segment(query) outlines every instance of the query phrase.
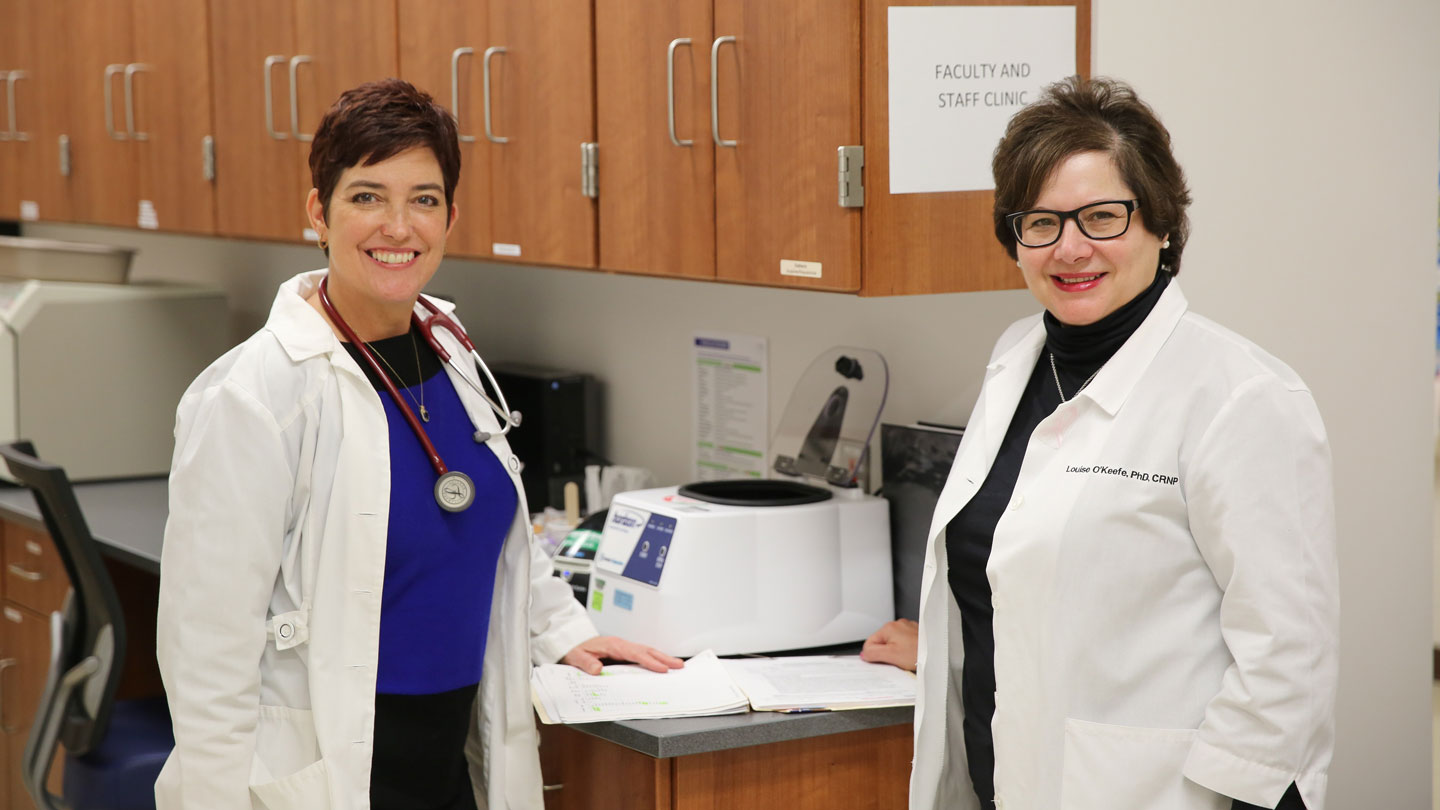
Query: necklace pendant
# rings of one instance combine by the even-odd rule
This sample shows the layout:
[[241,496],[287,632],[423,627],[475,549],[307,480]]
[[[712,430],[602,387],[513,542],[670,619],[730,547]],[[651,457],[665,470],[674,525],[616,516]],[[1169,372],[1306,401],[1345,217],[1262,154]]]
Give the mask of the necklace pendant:
[[430,418],[429,417],[428,409],[422,404],[419,410],[419,414],[423,422],[428,423]]

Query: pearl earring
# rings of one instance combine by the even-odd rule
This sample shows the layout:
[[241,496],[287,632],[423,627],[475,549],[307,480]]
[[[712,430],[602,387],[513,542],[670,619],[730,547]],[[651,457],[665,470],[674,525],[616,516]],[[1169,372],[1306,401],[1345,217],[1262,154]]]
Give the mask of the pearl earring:
[[1170,246],[1170,240],[1167,239],[1163,241],[1162,245],[1162,249],[1168,249]]

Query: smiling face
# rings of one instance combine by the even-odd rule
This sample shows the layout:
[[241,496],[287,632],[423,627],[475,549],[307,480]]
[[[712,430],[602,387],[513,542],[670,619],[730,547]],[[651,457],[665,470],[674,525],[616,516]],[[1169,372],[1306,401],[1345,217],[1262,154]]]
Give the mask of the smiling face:
[[[1097,241],[1083,235],[1073,220],[1065,220],[1059,241],[1042,248],[1017,247],[1017,257],[1030,293],[1060,322],[1072,326],[1094,323],[1136,297],[1153,282],[1157,269],[1163,237],[1151,233],[1145,225],[1143,206],[1133,212],[1128,230],[1120,237]],[[1134,199],[1134,194],[1124,181],[1111,156],[1101,152],[1080,152],[1062,161],[1047,180],[1032,207],[1066,212],[1099,201]]]
[[329,270],[328,293],[338,312],[364,341],[402,334],[409,329],[410,313],[420,293],[439,267],[456,210],[446,210],[442,170],[431,149],[417,146],[376,164],[351,166],[341,173],[326,211],[316,188],[311,190],[306,207],[313,227],[329,245]]

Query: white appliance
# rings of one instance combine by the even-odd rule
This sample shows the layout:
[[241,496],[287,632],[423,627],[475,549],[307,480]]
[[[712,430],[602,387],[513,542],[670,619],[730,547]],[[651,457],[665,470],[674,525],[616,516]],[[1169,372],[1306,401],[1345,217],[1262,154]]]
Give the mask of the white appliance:
[[0,441],[32,440],[40,457],[64,467],[73,480],[91,480],[167,473],[171,462],[175,409],[184,390],[200,371],[232,345],[229,311],[221,291],[185,285],[92,283],[29,279],[0,280]]
[[617,494],[611,504],[590,579],[587,610],[600,632],[647,644],[679,657],[710,649],[721,655],[770,652],[860,642],[894,616],[887,500],[864,493],[867,450],[883,407],[889,377],[883,358],[874,351],[840,347],[820,355],[797,385],[773,444],[776,454],[771,479],[704,482]]

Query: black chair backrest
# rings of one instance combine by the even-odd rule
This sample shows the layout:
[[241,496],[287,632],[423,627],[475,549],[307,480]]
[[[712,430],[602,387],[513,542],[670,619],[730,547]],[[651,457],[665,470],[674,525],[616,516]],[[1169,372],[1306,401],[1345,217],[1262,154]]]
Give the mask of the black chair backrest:
[[0,446],[0,451],[12,475],[33,493],[47,529],[68,574],[72,589],[66,608],[68,628],[59,656],[52,650],[52,658],[63,673],[93,654],[100,660],[100,670],[72,695],[65,708],[60,737],[70,755],[81,755],[92,749],[105,736],[126,650],[126,636],[121,606],[94,540],[83,517],[71,483],[63,468],[38,460],[32,443],[23,440]]

